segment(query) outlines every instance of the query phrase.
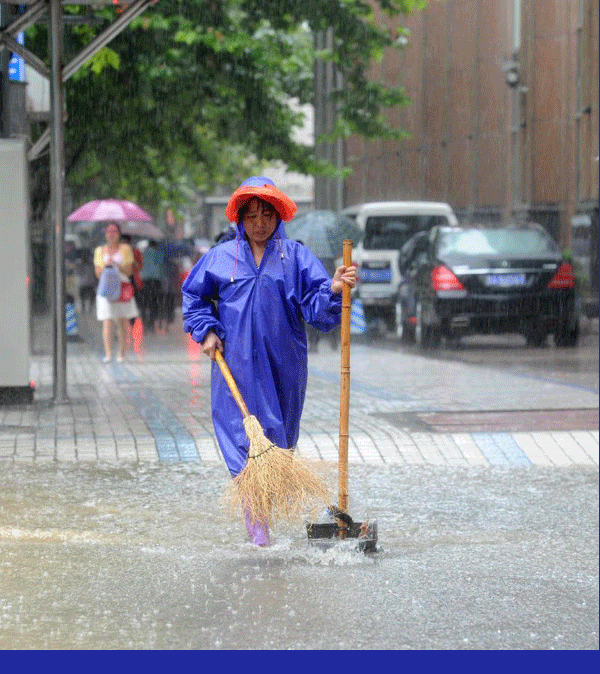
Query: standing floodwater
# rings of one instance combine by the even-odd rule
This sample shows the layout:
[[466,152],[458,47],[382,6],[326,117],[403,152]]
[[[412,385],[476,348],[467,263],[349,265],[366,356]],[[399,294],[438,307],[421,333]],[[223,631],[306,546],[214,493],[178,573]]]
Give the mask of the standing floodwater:
[[246,541],[242,523],[229,517],[219,500],[228,477],[221,464],[109,467],[66,464],[39,466],[4,464],[0,473],[0,649],[598,649],[598,489],[596,469],[453,469],[446,467],[354,466],[350,479],[350,512],[354,518],[375,518],[379,527],[379,552],[372,555],[357,553],[345,543],[327,551],[308,546],[304,525],[275,527],[272,548],[258,549]]

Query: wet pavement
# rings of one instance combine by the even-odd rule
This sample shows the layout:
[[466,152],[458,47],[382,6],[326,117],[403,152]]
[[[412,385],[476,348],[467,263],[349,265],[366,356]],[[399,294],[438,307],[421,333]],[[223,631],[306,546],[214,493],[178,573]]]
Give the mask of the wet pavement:
[[[98,325],[92,317],[80,316],[80,341],[68,342],[68,404],[52,405],[52,360],[43,321],[38,322],[31,369],[37,388],[33,406],[0,406],[0,645],[1,649],[404,650],[460,649],[598,650],[598,373],[581,381],[514,370],[489,362],[465,362],[353,342],[350,424],[349,513],[357,520],[378,522],[378,552],[358,553],[352,540],[328,548],[309,545],[304,523],[323,520],[323,513],[307,513],[303,523],[274,525],[272,547],[259,550],[246,541],[241,520],[231,517],[220,501],[229,477],[214,442],[209,407],[210,364],[178,329],[166,335],[133,333],[132,352],[125,363],[102,364]],[[329,463],[335,488],[339,411],[339,356],[325,341],[309,359],[310,380],[298,451]]]
[[[430,356],[366,344],[356,340],[352,343],[349,463],[470,466],[477,465],[598,465],[598,360],[582,375],[540,376],[540,371],[499,364],[492,357],[487,365],[479,349],[463,350],[480,361],[476,362]],[[46,320],[37,320],[30,377],[37,383],[33,406],[0,406],[0,460],[43,463],[48,461],[171,462],[221,461],[210,418],[210,362],[176,325],[167,335],[145,334],[136,327],[133,331],[130,355],[124,363],[103,364],[99,327],[93,315],[79,316],[79,341],[68,342],[68,404],[52,405],[51,324]],[[309,382],[298,451],[309,458],[336,462],[339,418],[339,354],[323,339],[318,352],[309,354]],[[560,357],[574,357],[561,349]]]

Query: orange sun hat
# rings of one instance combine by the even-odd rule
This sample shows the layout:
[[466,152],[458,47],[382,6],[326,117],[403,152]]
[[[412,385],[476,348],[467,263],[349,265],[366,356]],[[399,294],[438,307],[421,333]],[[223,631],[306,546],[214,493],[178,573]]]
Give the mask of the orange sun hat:
[[298,210],[295,202],[276,187],[273,181],[268,178],[261,176],[255,176],[247,179],[233,193],[226,207],[226,215],[230,222],[238,222],[238,218],[239,210],[253,197],[257,197],[270,203],[277,211],[283,221],[288,221],[292,219]]

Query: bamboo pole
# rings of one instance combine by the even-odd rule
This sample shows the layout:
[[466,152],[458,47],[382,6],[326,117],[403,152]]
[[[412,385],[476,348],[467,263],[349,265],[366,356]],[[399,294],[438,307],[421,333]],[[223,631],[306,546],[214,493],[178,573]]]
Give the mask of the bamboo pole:
[[[340,405],[338,483],[338,508],[347,514],[348,502],[348,444],[350,376],[350,323],[351,301],[351,287],[345,284],[342,291],[341,332],[341,371],[340,394]],[[352,262],[352,240],[343,240],[343,264],[348,267]],[[346,526],[340,519],[340,537],[344,539]]]

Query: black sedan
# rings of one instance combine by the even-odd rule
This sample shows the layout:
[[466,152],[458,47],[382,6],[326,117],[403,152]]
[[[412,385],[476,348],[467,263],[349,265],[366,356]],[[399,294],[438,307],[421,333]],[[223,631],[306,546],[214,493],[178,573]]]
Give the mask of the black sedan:
[[488,334],[519,333],[524,335],[529,346],[542,346],[552,333],[556,346],[575,346],[578,340],[579,326],[573,268],[565,259],[558,245],[543,227],[535,224],[494,227],[437,227],[412,237],[401,250],[399,266],[402,278],[397,301],[397,315],[398,335],[404,340],[414,339],[421,348],[438,347],[442,336],[450,340],[467,334]]

